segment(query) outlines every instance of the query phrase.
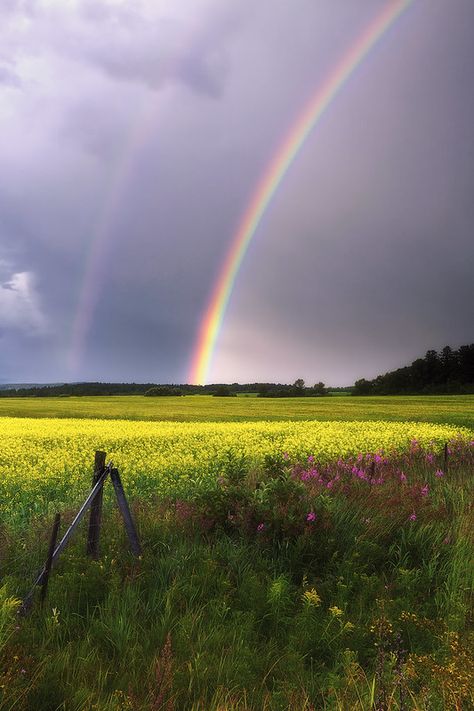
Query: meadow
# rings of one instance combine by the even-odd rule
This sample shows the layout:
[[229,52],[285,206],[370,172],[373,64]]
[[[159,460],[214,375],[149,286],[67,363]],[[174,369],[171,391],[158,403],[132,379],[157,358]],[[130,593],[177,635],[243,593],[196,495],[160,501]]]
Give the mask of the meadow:
[[32,398],[0,398],[0,417],[92,418],[190,422],[221,421],[329,420],[352,421],[419,421],[462,426],[474,429],[474,395],[459,396],[405,396],[298,398],[270,399],[251,397],[221,398],[210,396],[195,396],[146,398],[142,396]]
[[[0,710],[169,711],[303,711],[360,709],[441,711],[474,708],[473,579],[474,397],[287,399],[189,397],[156,399],[133,397],[0,400]],[[105,488],[104,527],[98,561],[85,557],[84,525],[54,571],[45,605],[36,604],[28,617],[17,617],[19,602],[44,561],[53,514],[61,511],[63,531],[89,490],[94,450],[104,448],[120,470],[139,528],[144,554],[139,561],[131,556],[108,483]]]
[[123,474],[123,478],[132,499],[149,500],[156,496],[190,498],[214,486],[218,477],[236,465],[249,471],[258,471],[268,458],[286,456],[292,461],[305,461],[308,456],[315,456],[321,463],[367,452],[392,453],[406,450],[415,439],[428,451],[435,453],[441,451],[445,442],[458,436],[469,437],[468,429],[425,423],[311,421],[275,422],[142,422],[122,420],[1,418],[2,438],[0,445],[0,491],[3,513],[12,522],[25,523],[33,516],[43,515],[79,504],[89,488],[91,464],[96,449],[104,449]]

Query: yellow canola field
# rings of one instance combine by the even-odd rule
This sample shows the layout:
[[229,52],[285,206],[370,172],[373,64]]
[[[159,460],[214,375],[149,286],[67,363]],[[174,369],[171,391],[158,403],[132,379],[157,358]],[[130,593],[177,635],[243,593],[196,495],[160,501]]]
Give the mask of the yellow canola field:
[[197,485],[203,486],[213,482],[229,463],[229,458],[244,457],[248,466],[259,465],[267,455],[281,455],[286,452],[291,460],[303,459],[312,453],[321,462],[361,452],[404,450],[415,437],[426,449],[439,450],[446,441],[457,437],[470,438],[469,430],[427,423],[309,421],[186,423],[109,420],[0,418],[0,491],[3,515],[43,513],[74,505],[83,498],[89,487],[95,449],[104,449],[120,470],[126,487],[131,497],[148,497],[167,494],[183,496]]

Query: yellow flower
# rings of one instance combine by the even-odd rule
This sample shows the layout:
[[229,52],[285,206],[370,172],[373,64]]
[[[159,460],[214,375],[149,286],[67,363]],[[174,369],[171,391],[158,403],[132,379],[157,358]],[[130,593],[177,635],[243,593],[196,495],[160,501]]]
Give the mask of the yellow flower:
[[321,603],[321,599],[319,595],[315,589],[311,588],[311,589],[307,590],[303,593],[302,598],[303,602],[308,606],[318,607]]
[[457,435],[468,439],[468,432],[459,428],[422,422],[346,421],[307,421],[187,422],[159,421],[2,417],[0,444],[0,498],[2,502],[2,514],[7,517],[34,504],[34,515],[48,512],[48,501],[56,509],[81,503],[90,486],[90,474],[93,464],[94,451],[99,448],[105,450],[119,469],[128,495],[132,498],[151,495],[182,496],[191,488],[215,480],[228,462],[229,453],[244,457],[249,470],[262,464],[267,456],[287,451],[291,461],[314,454],[321,463],[362,452],[406,450],[414,437],[423,446],[440,446]]
[[329,610],[330,614],[334,617],[339,617],[343,615],[343,611],[338,607],[337,606],[333,606],[329,608]]

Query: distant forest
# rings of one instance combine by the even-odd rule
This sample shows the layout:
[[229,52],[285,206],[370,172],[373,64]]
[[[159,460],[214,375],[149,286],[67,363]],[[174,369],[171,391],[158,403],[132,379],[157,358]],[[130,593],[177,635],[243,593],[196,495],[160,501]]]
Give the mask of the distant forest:
[[165,396],[204,394],[226,397],[252,393],[264,398],[289,397],[305,397],[341,395],[467,394],[474,394],[474,343],[455,350],[448,346],[444,347],[439,353],[434,350],[427,351],[425,357],[415,360],[412,364],[376,377],[372,380],[360,379],[351,387],[328,388],[321,381],[309,388],[301,378],[291,384],[257,383],[210,384],[205,386],[185,384],[127,383],[114,383],[92,382],[43,385],[0,385],[0,397],[46,397],[132,395]]
[[446,345],[440,352],[428,350],[424,358],[416,359],[412,364],[378,376],[372,380],[361,379],[356,382],[352,392],[355,395],[387,395],[410,394],[474,394],[474,344],[461,346],[457,351]]
[[[223,397],[235,396],[239,394],[256,394],[260,397],[294,397],[325,396],[330,394],[324,383],[318,383],[312,387],[306,387],[303,380],[299,379],[294,384],[256,383],[209,384],[205,386],[185,384],[125,383],[114,383],[92,382],[26,386],[0,386],[0,397],[46,397],[130,395],[161,396],[171,396],[203,394],[212,395]],[[351,387],[331,389],[336,393],[350,393]]]

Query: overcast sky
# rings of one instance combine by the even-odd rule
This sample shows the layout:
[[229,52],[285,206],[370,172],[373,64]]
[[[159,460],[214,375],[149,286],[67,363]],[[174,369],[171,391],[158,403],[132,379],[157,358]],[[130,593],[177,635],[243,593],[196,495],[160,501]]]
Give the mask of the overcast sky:
[[[71,380],[186,382],[200,321],[233,235],[263,172],[309,99],[383,4],[379,0],[29,0],[0,0],[0,382],[41,382]],[[342,385],[406,364],[430,349],[474,341],[474,2],[470,0],[416,0],[359,67],[308,140],[284,180],[251,245],[237,279],[210,373],[210,381],[305,381]]]

